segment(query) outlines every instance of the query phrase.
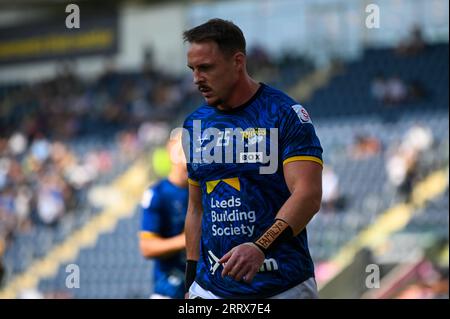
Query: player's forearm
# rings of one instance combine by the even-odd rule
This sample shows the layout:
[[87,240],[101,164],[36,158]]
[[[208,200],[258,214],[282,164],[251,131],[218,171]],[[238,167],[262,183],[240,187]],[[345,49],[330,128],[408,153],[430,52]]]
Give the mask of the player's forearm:
[[168,257],[176,253],[181,251],[185,246],[185,237],[184,232],[178,235],[170,238],[153,238],[149,240],[143,240],[140,245],[141,253],[144,257],[149,258],[161,258]]
[[299,234],[306,226],[315,214],[319,211],[321,202],[321,188],[309,190],[308,192],[294,191],[278,212],[276,218],[279,218],[287,222],[292,229],[295,236]]
[[188,260],[198,260],[199,258],[200,247],[201,229],[202,211],[201,207],[189,207],[186,217],[185,224],[186,248],[186,256]]

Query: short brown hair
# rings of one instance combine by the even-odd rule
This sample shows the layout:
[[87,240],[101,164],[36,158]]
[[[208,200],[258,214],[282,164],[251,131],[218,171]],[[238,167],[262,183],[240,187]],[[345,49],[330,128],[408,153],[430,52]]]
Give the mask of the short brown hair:
[[205,23],[188,30],[183,33],[183,39],[189,43],[198,42],[204,42],[211,41],[216,42],[222,53],[229,55],[239,52],[246,54],[246,43],[244,35],[240,28],[230,21],[223,20],[218,18],[211,19]]

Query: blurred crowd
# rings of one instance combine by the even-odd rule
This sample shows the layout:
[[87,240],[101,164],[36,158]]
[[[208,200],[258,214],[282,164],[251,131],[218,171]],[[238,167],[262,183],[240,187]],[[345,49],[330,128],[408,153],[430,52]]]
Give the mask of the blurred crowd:
[[416,80],[410,82],[406,82],[397,75],[386,77],[380,73],[373,80],[371,84],[371,91],[372,97],[384,105],[388,106],[392,106],[408,102],[411,103],[423,100],[423,99],[427,98],[427,93],[423,85],[420,81]]
[[[113,150],[105,148],[87,148],[85,153],[77,153],[70,149],[71,144],[53,140],[40,135],[30,140],[22,132],[17,132],[8,138],[0,138],[0,240],[5,247],[12,240],[15,233],[27,232],[34,224],[41,225],[54,226],[64,214],[72,211],[78,206],[85,201],[87,189],[101,176],[107,175],[118,161],[113,162],[114,157]],[[117,136],[117,152],[126,156],[134,156],[137,151],[137,135],[127,132],[120,132]]]
[[[437,142],[430,127],[422,123],[415,123],[408,127],[404,134],[400,138],[387,142],[383,143],[377,135],[361,131],[354,132],[353,140],[347,145],[345,153],[345,161],[362,161],[379,156],[385,157],[386,184],[386,188],[391,190],[398,200],[408,200],[414,186],[426,172],[430,170],[434,163],[424,161],[424,155],[435,147]],[[340,189],[340,176],[334,169],[330,162],[324,166],[322,179],[323,183],[322,205],[321,209],[323,213],[345,211],[346,205],[349,204],[349,198],[346,198],[345,192]]]
[[[423,83],[419,79],[406,80],[397,74],[384,74],[380,72],[372,79],[371,88],[371,96],[376,100],[386,106],[393,106],[406,103],[414,103],[426,99],[430,97]],[[419,26],[414,26],[411,30],[409,36],[398,44],[394,51],[397,57],[405,59],[409,56],[415,56],[425,51],[426,43],[423,37],[421,29]]]
[[192,85],[183,78],[177,78],[154,70],[150,67],[146,67],[142,72],[130,73],[117,72],[112,64],[106,65],[104,74],[92,81],[83,80],[76,75],[70,64],[65,64],[58,76],[52,79],[26,85],[13,86],[4,89],[0,97],[0,136],[9,136],[17,130],[24,133],[27,138],[34,138],[40,134],[49,138],[68,140],[86,135],[99,135],[106,136],[120,129],[135,129],[139,124],[149,120],[168,119],[176,109],[181,107],[181,100],[189,96],[193,91]]
[[187,98],[193,92],[190,86],[179,80],[147,68],[141,73],[129,75],[113,71],[113,67],[108,67],[103,75],[91,82],[78,78],[66,64],[59,75],[53,79],[26,85],[3,87],[0,92],[0,258],[13,241],[16,234],[29,232],[33,227],[43,225],[47,227],[54,227],[63,216],[85,204],[87,191],[92,184],[111,173],[114,167],[131,159],[149,143],[158,143],[168,135],[168,127],[163,120],[173,113],[176,108],[181,106],[181,97]]
[[423,36],[422,30],[419,25],[414,25],[411,29],[409,34],[407,38],[402,41],[400,41],[395,49],[395,53],[400,56],[405,56],[418,54],[424,50],[426,46],[426,42]]
[[430,128],[421,124],[417,124],[410,127],[405,133],[401,141],[390,146],[387,152],[387,156],[386,169],[389,183],[394,186],[401,199],[408,200],[413,188],[419,177],[420,161],[424,154],[431,149],[434,143],[434,137]]

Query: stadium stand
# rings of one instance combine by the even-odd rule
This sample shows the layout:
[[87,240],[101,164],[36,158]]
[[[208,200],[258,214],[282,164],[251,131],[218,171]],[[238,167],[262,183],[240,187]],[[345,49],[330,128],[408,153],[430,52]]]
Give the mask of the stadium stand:
[[[425,110],[440,109],[446,111],[448,104],[448,91],[447,87],[448,79],[447,57],[449,53],[448,44],[428,45],[420,54],[409,56],[399,56],[391,49],[367,49],[360,60],[347,64],[343,72],[335,77],[329,85],[316,91],[311,101],[308,102],[310,111],[313,118],[358,115],[377,115],[384,114],[387,119],[395,119],[396,115],[406,111],[419,113]],[[372,96],[372,85],[375,79],[381,75],[385,78],[396,77],[409,84],[408,98],[401,102],[395,103],[382,103]],[[414,84],[420,85],[423,89],[423,96],[415,96],[411,90],[415,89]]]
[[[312,255],[318,265],[328,260],[344,245],[374,222],[381,212],[406,199],[396,184],[392,184],[388,177],[387,163],[393,149],[409,141],[408,132],[416,132],[415,128],[432,128],[432,134],[419,152],[415,175],[411,183],[416,184],[434,170],[448,166],[448,124],[448,112],[441,106],[446,105],[445,92],[436,89],[433,99],[423,103],[419,113],[415,108],[395,111],[397,115],[395,120],[386,121],[384,117],[369,111],[366,115],[347,114],[338,121],[321,116],[314,104],[318,95],[327,96],[329,91],[318,91],[309,103],[314,113],[318,113],[315,121],[318,133],[324,143],[326,164],[332,167],[338,177],[341,201],[332,210],[319,213],[308,228]],[[133,217],[121,221],[114,233],[102,235],[96,247],[82,252],[76,262],[86,269],[96,269],[95,265],[105,264],[107,275],[93,272],[86,278],[96,278],[95,283],[86,283],[87,290],[76,290],[76,297],[88,298],[101,296],[121,298],[138,297],[146,297],[151,289],[149,283],[139,280],[149,272],[149,265],[138,258],[136,237],[130,235],[137,227],[140,217],[135,213]],[[434,205],[432,201],[426,209],[428,215],[415,215],[406,228],[406,231],[418,226],[421,233],[427,229],[437,236],[443,236],[448,242],[448,214],[443,214],[443,210],[431,209]],[[364,135],[376,139],[375,147],[363,148],[361,152],[355,153],[356,135]],[[51,291],[51,286],[59,283],[59,291],[65,291],[61,280],[66,275],[61,267],[56,278],[41,283],[40,287],[41,291]],[[438,207],[444,208],[448,207],[448,189],[446,195],[442,196],[437,202]],[[339,95],[350,102],[353,90],[341,90]],[[408,252],[410,245],[405,242],[399,249]],[[351,63],[347,68],[349,75],[355,72]],[[338,78],[329,83],[332,91],[336,81],[342,81]],[[449,49],[438,46],[437,50],[445,51]],[[118,278],[114,282],[108,278]],[[97,290],[92,287],[102,287]]]
[[[55,174],[60,180],[74,189],[73,199],[62,200],[60,209],[49,225],[42,222],[38,216],[39,206],[35,202],[42,182],[28,175],[25,184],[31,186],[25,227],[18,224],[15,217],[1,225],[11,225],[2,234],[1,240],[7,245],[2,259],[6,269],[4,286],[23,273],[36,261],[43,260],[51,249],[68,239],[102,211],[102,203],[97,203],[92,194],[100,186],[109,184],[126,170],[133,161],[151,151],[167,137],[169,125],[173,125],[175,113],[183,115],[199,103],[199,97],[194,93],[190,79],[169,77],[161,72],[147,67],[142,73],[120,73],[108,68],[98,80],[88,81],[77,78],[68,67],[55,79],[30,85],[11,85],[2,88],[2,138],[1,158],[8,162],[2,176],[8,188],[1,188],[1,203],[11,200],[11,206],[3,205],[2,218],[13,216],[20,182],[10,178],[10,162],[14,162],[22,173],[28,159],[35,157],[33,145],[41,141],[44,156],[39,164],[46,167],[56,166],[61,158],[71,158]],[[150,277],[149,263],[137,254],[137,233],[139,216],[134,215],[131,220],[126,219],[120,222],[116,232],[101,235],[96,247],[82,251],[76,262],[83,270],[83,287],[93,287],[86,290],[78,290],[75,296],[64,286],[65,268],[60,268],[58,274],[51,280],[44,281],[40,290],[48,297],[109,298],[147,297],[152,283],[141,279]],[[259,80],[274,85],[294,83],[314,69],[310,61],[295,56],[284,56],[277,60],[268,58],[266,68],[257,69]],[[104,264],[122,265],[115,270],[107,267],[109,276],[96,276],[95,270]],[[13,153],[13,141],[19,139],[23,145],[18,154]],[[62,97],[71,96],[64,112],[60,111]],[[124,278],[120,284],[109,287],[110,278]],[[72,125],[53,126],[48,124],[62,121]],[[123,255],[114,249],[123,244]],[[89,171],[99,171],[95,176],[89,176]],[[136,280],[128,287],[132,274]],[[14,131],[18,127],[23,128],[23,133]],[[96,278],[95,284],[90,283],[90,278]],[[292,73],[292,67],[299,72]]]

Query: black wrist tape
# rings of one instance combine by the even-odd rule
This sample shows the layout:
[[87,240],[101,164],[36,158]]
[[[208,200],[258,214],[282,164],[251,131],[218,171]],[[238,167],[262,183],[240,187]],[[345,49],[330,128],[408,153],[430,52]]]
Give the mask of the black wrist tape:
[[271,249],[276,247],[279,243],[287,241],[293,237],[293,231],[291,227],[290,227],[288,223],[281,219],[275,219],[275,222],[254,242],[255,246],[256,245],[262,250],[265,256]]
[[187,293],[188,292],[190,287],[195,280],[196,274],[197,265],[197,261],[193,260],[188,260],[186,261],[185,280],[185,293]]

